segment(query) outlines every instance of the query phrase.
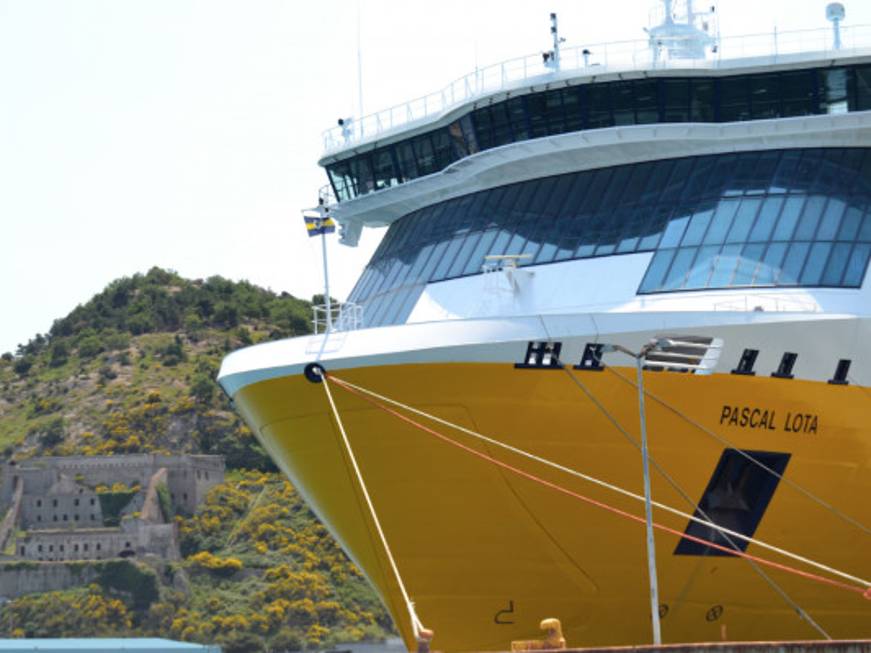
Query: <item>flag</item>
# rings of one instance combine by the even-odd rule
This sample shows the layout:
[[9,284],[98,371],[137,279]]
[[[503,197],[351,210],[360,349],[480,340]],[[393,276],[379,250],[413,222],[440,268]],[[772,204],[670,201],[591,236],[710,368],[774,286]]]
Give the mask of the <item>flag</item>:
[[333,219],[327,215],[320,217],[314,217],[304,216],[305,223],[309,236],[311,237],[335,232],[336,225]]

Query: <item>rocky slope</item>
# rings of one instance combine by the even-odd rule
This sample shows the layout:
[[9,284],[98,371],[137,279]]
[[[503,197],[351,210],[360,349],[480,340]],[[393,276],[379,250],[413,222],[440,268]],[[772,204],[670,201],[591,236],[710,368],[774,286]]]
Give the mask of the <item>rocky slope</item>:
[[[0,446],[4,460],[43,455],[106,455],[141,452],[224,454],[228,470],[227,482],[213,489],[203,507],[192,517],[177,517],[184,561],[165,565],[130,563],[92,570],[85,576],[99,581],[71,591],[21,597],[0,610],[0,636],[159,635],[194,641],[218,641],[229,652],[315,647],[339,641],[384,637],[392,628],[387,614],[361,576],[274,467],[249,430],[232,411],[214,380],[223,354],[243,345],[310,332],[310,303],[285,294],[279,295],[244,282],[234,283],[218,277],[192,281],[156,267],[146,274],[113,281],[104,291],[55,322],[50,331],[0,357]],[[141,588],[153,581],[154,591],[144,597]]]

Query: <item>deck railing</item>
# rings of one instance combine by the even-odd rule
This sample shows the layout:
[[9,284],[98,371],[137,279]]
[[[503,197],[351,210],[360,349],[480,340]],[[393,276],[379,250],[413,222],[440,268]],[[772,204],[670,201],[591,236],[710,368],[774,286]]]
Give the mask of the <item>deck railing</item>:
[[[326,333],[330,323],[332,332],[339,331],[353,331],[363,327],[363,306],[352,302],[336,303],[331,303],[328,310],[327,304],[312,305],[313,315],[313,330],[316,335]],[[329,312],[330,320],[326,319]]]
[[760,59],[773,64],[783,59],[793,61],[854,56],[871,50],[871,24],[841,28],[841,48],[835,49],[833,45],[833,33],[830,28],[754,34],[720,38],[715,52],[703,59],[669,58],[666,50],[653,51],[649,40],[632,40],[561,48],[559,70],[545,63],[541,53],[532,54],[480,68],[452,82],[441,90],[360,118],[345,119],[343,125],[324,131],[324,156],[352,147],[366,140],[373,139],[430,119],[480,96],[513,88],[534,81],[544,81],[586,73],[599,75],[609,73],[649,70],[738,68],[761,64]]

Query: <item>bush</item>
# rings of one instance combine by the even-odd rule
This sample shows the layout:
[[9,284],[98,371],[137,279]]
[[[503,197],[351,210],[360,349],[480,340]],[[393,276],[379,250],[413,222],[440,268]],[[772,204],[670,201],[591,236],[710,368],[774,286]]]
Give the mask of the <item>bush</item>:
[[263,638],[256,634],[251,632],[239,631],[232,631],[217,637],[217,643],[220,644],[224,653],[260,653],[266,650]]
[[159,483],[156,488],[157,497],[164,521],[168,523],[172,523],[174,516],[174,511],[172,505],[171,494],[166,484],[164,483]]
[[66,342],[62,340],[58,340],[53,343],[50,349],[50,354],[49,365],[52,367],[59,367],[64,365],[68,361],[69,351]]
[[190,387],[190,395],[198,402],[204,404],[209,404],[213,398],[215,393],[215,381],[206,375],[201,373],[196,373]]
[[234,574],[242,568],[242,562],[237,558],[232,557],[222,558],[207,551],[203,551],[189,557],[188,560],[195,566],[214,573],[219,576],[230,576]]
[[65,436],[65,425],[62,417],[55,417],[46,423],[31,428],[28,432],[28,436],[36,436],[41,447],[45,449],[50,449],[62,443]]
[[100,340],[95,334],[84,338],[79,342],[78,349],[79,357],[83,359],[90,359],[96,356],[103,351],[103,345]]
[[159,353],[161,357],[161,361],[164,366],[172,367],[187,359],[183,347],[183,343],[180,336],[177,334],[171,343],[160,349]]
[[304,640],[295,632],[289,628],[284,627],[280,629],[270,641],[270,646],[273,651],[284,653],[294,651],[301,651],[304,647]]
[[118,526],[120,523],[120,517],[123,510],[130,502],[139,490],[114,490],[102,491],[98,487],[98,497],[100,502],[103,518],[103,522],[104,526]]
[[33,358],[30,356],[24,356],[15,361],[13,368],[14,371],[21,376],[25,376],[29,371],[33,364]]
[[121,561],[109,561],[99,564],[97,582],[106,589],[120,592],[130,595],[135,610],[140,611],[147,610],[159,597],[159,587],[157,577],[153,570],[127,560]]

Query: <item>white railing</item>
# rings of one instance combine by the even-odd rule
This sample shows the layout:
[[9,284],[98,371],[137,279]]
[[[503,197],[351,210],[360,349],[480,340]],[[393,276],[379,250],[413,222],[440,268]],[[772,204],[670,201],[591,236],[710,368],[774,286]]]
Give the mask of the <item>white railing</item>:
[[[316,335],[327,332],[328,324],[331,324],[331,331],[350,331],[362,328],[363,324],[363,306],[352,302],[330,304],[329,309],[326,304],[312,305],[313,317],[313,328]],[[330,320],[326,319],[329,313]]]
[[779,295],[760,293],[748,293],[734,298],[715,302],[713,306],[715,311],[762,312],[820,312],[821,308],[818,303],[811,298],[789,295]]
[[533,80],[544,81],[586,73],[598,75],[619,72],[666,69],[716,69],[758,65],[760,57],[775,64],[781,56],[793,60],[798,55],[807,55],[807,59],[850,57],[871,48],[871,24],[841,28],[841,47],[835,51],[831,28],[755,34],[721,38],[715,52],[704,59],[668,58],[667,50],[661,49],[655,53],[648,40],[636,40],[565,47],[560,49],[560,65],[558,70],[545,63],[540,53],[520,57],[478,69],[454,81],[441,90],[363,117],[345,120],[344,124],[323,132],[325,156],[436,116],[480,96],[513,88]]

